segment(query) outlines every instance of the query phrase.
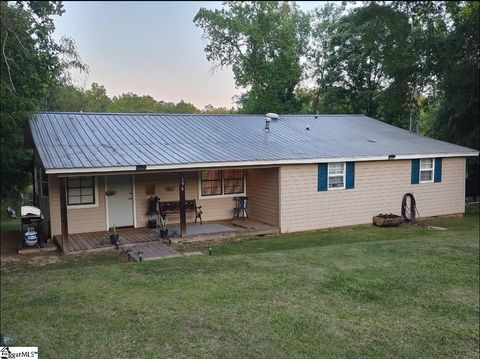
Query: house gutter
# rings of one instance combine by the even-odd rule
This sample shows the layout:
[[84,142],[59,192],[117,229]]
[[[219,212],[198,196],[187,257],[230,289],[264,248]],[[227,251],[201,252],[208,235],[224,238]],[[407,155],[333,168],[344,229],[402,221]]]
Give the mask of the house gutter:
[[[231,167],[269,166],[304,164],[331,163],[334,162],[342,162],[389,161],[429,158],[436,158],[440,157],[444,158],[455,157],[475,157],[479,155],[479,152],[469,152],[467,153],[426,154],[402,155],[392,155],[353,157],[321,158],[305,159],[279,160],[264,160],[242,161],[220,162],[194,163],[178,164],[131,166],[99,167],[79,168],[46,169],[46,174],[58,174],[66,175],[70,174],[91,173],[131,172],[162,170],[176,170],[197,169]],[[394,156],[393,159],[388,157]]]

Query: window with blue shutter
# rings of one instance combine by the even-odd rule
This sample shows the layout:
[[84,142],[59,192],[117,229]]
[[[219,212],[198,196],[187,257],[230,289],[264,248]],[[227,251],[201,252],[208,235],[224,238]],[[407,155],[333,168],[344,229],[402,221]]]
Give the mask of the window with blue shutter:
[[419,159],[415,159],[413,160],[412,160],[411,179],[411,184],[417,184],[419,183],[420,173],[420,161]]
[[347,162],[346,165],[346,189],[353,189],[355,186],[355,162]]
[[327,191],[328,187],[328,164],[326,163],[321,163],[319,164],[318,165],[318,185],[317,190],[320,191]]
[[442,158],[435,158],[434,175],[434,182],[441,182],[442,176]]

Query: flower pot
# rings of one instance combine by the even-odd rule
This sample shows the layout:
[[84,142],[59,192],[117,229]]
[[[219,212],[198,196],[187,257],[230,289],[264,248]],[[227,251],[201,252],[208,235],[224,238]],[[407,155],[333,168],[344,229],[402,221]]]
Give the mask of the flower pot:
[[119,242],[119,237],[118,233],[117,235],[112,235],[114,234],[110,235],[110,243],[113,244],[117,244],[115,243]]
[[150,219],[152,220],[148,220],[147,224],[148,228],[153,229],[157,228],[157,223],[156,219]]
[[397,226],[403,223],[403,218],[400,216],[392,214],[379,214],[378,216],[374,216],[373,219],[373,223],[377,226],[386,227],[390,227]]
[[162,230],[161,228],[160,233],[160,235],[162,239],[167,239],[168,237],[168,229]]

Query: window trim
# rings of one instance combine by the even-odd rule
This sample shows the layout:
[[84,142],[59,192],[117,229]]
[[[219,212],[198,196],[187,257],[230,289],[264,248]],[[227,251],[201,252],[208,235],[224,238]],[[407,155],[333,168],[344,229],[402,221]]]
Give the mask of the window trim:
[[[334,163],[329,163],[327,167],[327,190],[339,190],[346,189],[346,162],[332,162]],[[330,172],[331,164],[343,164],[343,185],[342,187],[330,188],[330,177],[339,177],[338,175],[336,176],[330,176]]]
[[73,176],[67,178],[84,177],[93,177],[94,194],[94,198],[95,202],[92,204],[68,204],[68,178],[65,184],[66,185],[65,192],[67,207],[67,209],[78,209],[95,208],[99,207],[99,203],[98,188],[97,176]]
[[[434,182],[435,170],[435,158],[423,158],[425,159],[420,159],[419,164],[419,183],[432,183]],[[422,160],[431,160],[432,162],[432,166],[431,170],[424,170],[424,172],[429,171],[431,171],[432,175],[431,176],[431,180],[423,180],[423,182],[421,178],[422,170]]]
[[[198,187],[198,199],[210,199],[227,198],[231,198],[239,196],[246,196],[246,176],[247,174],[245,169],[242,169],[243,173],[243,192],[239,193],[225,194],[224,191],[224,171],[230,169],[219,169],[216,168],[212,169],[207,169],[203,170],[203,171],[216,170],[221,170],[221,186],[222,194],[214,195],[202,195],[202,171],[199,170],[197,177],[198,177],[197,183],[198,183],[197,189]],[[233,168],[237,170],[239,168]]]

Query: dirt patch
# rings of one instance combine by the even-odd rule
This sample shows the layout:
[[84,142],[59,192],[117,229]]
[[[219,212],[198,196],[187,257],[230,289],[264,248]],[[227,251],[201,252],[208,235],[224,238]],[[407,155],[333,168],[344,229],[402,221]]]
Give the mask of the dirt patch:
[[2,256],[1,259],[0,270],[7,272],[15,270],[23,266],[30,266],[40,267],[55,263],[56,263],[62,260],[62,256],[56,252],[46,252],[48,253],[43,253],[24,255],[18,254],[14,255]]

